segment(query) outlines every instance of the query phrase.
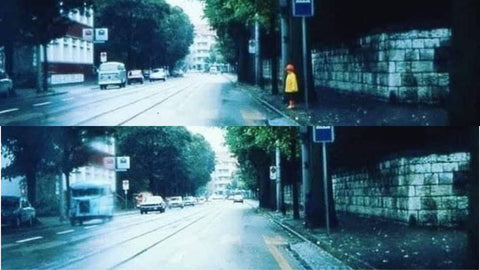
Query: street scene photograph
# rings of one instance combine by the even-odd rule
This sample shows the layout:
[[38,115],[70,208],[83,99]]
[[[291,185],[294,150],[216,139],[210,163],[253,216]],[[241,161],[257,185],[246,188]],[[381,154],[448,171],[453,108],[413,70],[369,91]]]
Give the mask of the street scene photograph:
[[165,127],[1,127],[1,269],[229,269],[302,270],[325,269],[479,269],[478,232],[478,149],[479,145],[478,128],[440,127],[334,127],[330,126],[250,127],[240,126],[212,127],[187,126]]
[[215,126],[302,126],[323,125],[346,126],[478,126],[480,42],[479,21],[480,5],[477,0],[405,0],[399,1],[365,0],[120,0],[3,0],[0,8],[0,124],[10,126],[143,126],[192,125]]

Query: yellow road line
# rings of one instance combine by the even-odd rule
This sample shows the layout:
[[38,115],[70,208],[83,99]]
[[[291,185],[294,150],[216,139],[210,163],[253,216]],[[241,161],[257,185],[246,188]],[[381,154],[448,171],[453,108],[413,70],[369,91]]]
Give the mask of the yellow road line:
[[263,237],[266,244],[270,252],[273,256],[282,270],[293,270],[291,266],[290,266],[288,262],[275,245],[285,244],[286,242],[280,237],[271,238],[264,235]]

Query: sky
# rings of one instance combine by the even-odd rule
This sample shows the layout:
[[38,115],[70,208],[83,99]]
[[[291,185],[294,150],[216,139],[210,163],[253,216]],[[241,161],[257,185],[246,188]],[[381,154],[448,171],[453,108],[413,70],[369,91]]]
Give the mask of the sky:
[[220,128],[216,127],[191,126],[187,126],[186,128],[192,132],[200,134],[206,138],[207,142],[209,142],[211,146],[213,151],[218,152],[223,152],[228,151],[228,147],[224,145],[225,143],[224,137],[225,131]]
[[201,24],[206,24],[208,23],[206,19],[202,19],[203,13],[203,3],[199,0],[166,0],[166,2],[173,6],[178,6],[183,9],[185,13],[189,16],[192,23],[192,24],[196,25]]

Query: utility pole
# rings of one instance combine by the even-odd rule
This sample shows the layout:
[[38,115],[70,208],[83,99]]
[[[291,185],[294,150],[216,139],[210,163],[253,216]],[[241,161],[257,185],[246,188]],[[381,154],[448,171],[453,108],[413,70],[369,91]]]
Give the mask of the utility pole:
[[[288,7],[287,0],[279,0],[280,14],[281,40],[281,60],[279,72],[280,71],[282,75],[284,71],[284,69],[288,63],[288,41],[289,37],[288,34]],[[282,86],[286,85],[285,84],[285,78],[286,77],[282,76]]]
[[281,183],[281,171],[280,152],[279,143],[277,140],[276,145],[276,154],[275,152],[276,160],[276,168],[277,172],[276,187],[277,211],[281,211],[282,210],[283,198],[283,193]]
[[260,29],[258,12],[255,16],[255,84],[257,85],[261,85],[261,70],[262,68],[260,54]]
[[311,188],[310,182],[309,165],[310,167],[309,155],[310,155],[309,151],[308,140],[309,139],[308,132],[308,127],[306,126],[302,126],[301,128],[300,126],[301,146],[301,151],[302,167],[302,177],[303,195],[302,199],[304,207],[304,211],[306,208],[306,203],[307,195],[310,191],[310,186]]

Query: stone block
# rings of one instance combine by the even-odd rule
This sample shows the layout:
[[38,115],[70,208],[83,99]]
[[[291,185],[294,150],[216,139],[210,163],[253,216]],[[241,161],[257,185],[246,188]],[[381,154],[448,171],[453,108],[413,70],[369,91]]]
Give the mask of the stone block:
[[440,39],[436,38],[432,39],[425,39],[424,42],[424,47],[427,48],[435,48],[440,46]]
[[442,73],[438,74],[438,85],[441,86],[449,86],[450,84],[450,77],[448,73]]
[[432,166],[432,173],[436,173],[443,172],[443,163],[433,163]]
[[421,197],[421,209],[424,210],[436,210],[438,209],[437,202],[434,198],[435,197]]
[[424,164],[419,164],[415,165],[415,172],[418,173],[431,173],[431,164],[429,163],[422,163]]
[[440,38],[449,37],[451,36],[451,32],[450,29],[447,29],[443,28],[441,29],[435,29],[430,31],[430,37],[435,38]]
[[430,103],[431,101],[431,92],[429,88],[428,87],[420,86],[422,87],[417,87],[418,99],[419,103],[420,102]]
[[437,215],[437,211],[431,210],[420,210],[418,213],[418,218],[419,216],[418,223],[420,224],[430,226],[436,226],[438,223]]
[[445,173],[439,173],[438,180],[439,185],[452,185],[453,183],[453,172],[447,172]]
[[424,73],[423,75],[422,73],[421,79],[419,84],[425,86],[439,85],[438,84],[438,75],[435,73]]
[[388,51],[388,59],[391,61],[404,61],[405,59],[405,51],[403,50],[399,50],[393,49]]
[[452,194],[452,186],[450,185],[434,185],[436,186],[431,186],[431,195],[434,196],[451,196]]
[[[398,49],[405,49],[407,48],[406,44],[407,46],[406,41],[408,40],[396,40],[395,43],[395,48]],[[410,45],[411,47],[411,44]]]
[[420,60],[425,61],[433,61],[434,59],[434,49],[424,49],[419,51],[419,56]]
[[451,163],[444,163],[443,166],[443,171],[446,172],[458,171],[458,163],[454,162],[449,162]]
[[458,197],[457,198],[457,208],[460,209],[468,209],[468,197],[466,196],[460,196]]
[[406,50],[405,53],[405,61],[416,61],[420,60],[420,55],[419,50],[415,50],[411,49],[412,50]]
[[411,197],[415,196],[416,192],[415,190],[415,186],[408,186],[408,195],[406,196]]
[[456,209],[457,207],[457,197],[453,196],[448,196],[440,198],[439,209]]
[[401,86],[401,74],[399,73],[392,73],[390,74],[389,75],[388,82],[388,86],[392,86],[396,87]]
[[421,197],[409,197],[408,200],[408,209],[411,210],[420,210],[421,208]]
[[412,72],[430,73],[433,72],[433,62],[429,61],[417,61],[412,63]]
[[441,226],[450,226],[451,224],[451,215],[452,215],[450,210],[438,210],[437,213],[438,225]]
[[395,72],[408,72],[412,70],[412,63],[410,62],[403,61],[401,62],[394,62],[395,64]]
[[402,73],[401,72],[402,86],[413,87],[418,86],[418,81],[416,77],[413,73],[407,72],[409,73]]
[[425,174],[424,181],[424,185],[437,185],[438,183],[438,174],[432,173],[428,174]]
[[422,39],[414,39],[412,42],[412,48],[417,49],[423,49],[425,45],[424,44],[424,40]]
[[425,186],[421,185],[423,186],[415,186],[415,196],[429,196],[431,193],[431,186]]

